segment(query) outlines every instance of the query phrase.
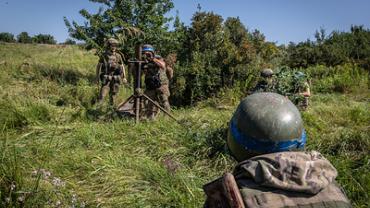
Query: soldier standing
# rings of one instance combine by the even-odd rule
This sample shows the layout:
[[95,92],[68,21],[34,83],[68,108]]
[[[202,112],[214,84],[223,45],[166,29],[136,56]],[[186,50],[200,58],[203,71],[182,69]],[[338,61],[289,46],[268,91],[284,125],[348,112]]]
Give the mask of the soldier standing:
[[[147,44],[142,47],[143,58],[144,58],[146,62],[143,67],[145,75],[145,86],[146,88],[144,93],[152,99],[160,104],[166,111],[170,112],[170,107],[169,98],[170,94],[169,87],[169,82],[171,78],[172,80],[173,74],[173,68],[167,67],[165,62],[160,56],[156,56],[154,49],[152,45]],[[146,107],[147,109],[147,114],[146,116],[150,119],[154,119],[158,112],[158,108],[150,102],[148,102]]]
[[335,181],[337,171],[330,162],[319,153],[315,151],[306,152],[302,151],[306,142],[306,135],[300,113],[293,103],[286,97],[273,93],[256,93],[241,101],[230,122],[227,144],[233,156],[240,162],[232,173],[227,173],[222,177],[208,184],[203,187],[207,197],[204,208],[219,207],[224,208],[229,207],[238,208],[251,207],[255,208],[306,207],[339,207],[344,208],[351,207],[350,203],[345,194]]
[[98,102],[100,104],[103,102],[105,97],[109,92],[109,101],[110,105],[114,105],[115,99],[119,91],[120,84],[126,83],[125,69],[123,63],[123,56],[117,51],[118,41],[112,38],[109,38],[106,43],[107,45],[107,49],[100,58],[96,68],[96,72],[97,82],[101,84],[101,88],[99,93]]
[[267,68],[262,70],[261,71],[260,73],[261,79],[251,91],[252,92],[248,94],[252,94],[258,92],[274,92],[275,90],[274,81],[273,77],[274,73],[272,69]]

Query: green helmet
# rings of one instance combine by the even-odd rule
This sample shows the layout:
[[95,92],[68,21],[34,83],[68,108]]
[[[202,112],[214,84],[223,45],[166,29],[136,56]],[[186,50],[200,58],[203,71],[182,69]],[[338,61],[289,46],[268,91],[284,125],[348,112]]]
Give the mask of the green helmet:
[[274,73],[272,69],[267,68],[260,71],[262,72],[260,73],[262,77],[271,77]]
[[107,40],[107,44],[110,45],[118,45],[119,43],[116,39],[112,38],[110,38]]
[[229,125],[227,144],[233,156],[239,161],[241,161],[257,155],[304,148],[306,137],[302,119],[299,111],[291,101],[283,96],[275,93],[255,93],[242,100],[232,118]]

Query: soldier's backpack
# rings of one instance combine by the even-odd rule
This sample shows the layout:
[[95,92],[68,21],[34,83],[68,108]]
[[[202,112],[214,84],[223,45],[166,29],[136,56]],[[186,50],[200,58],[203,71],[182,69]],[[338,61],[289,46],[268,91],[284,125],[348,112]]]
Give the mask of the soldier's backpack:
[[334,180],[337,174],[335,168],[323,157],[318,153],[313,151],[308,153],[302,152],[288,152],[276,153],[258,156],[242,162],[235,168],[233,174],[227,173],[222,177],[210,183],[206,184],[203,188],[207,197],[204,207],[209,208],[213,208],[217,207],[222,208],[244,208],[248,207],[259,208],[278,208],[287,207],[292,208],[296,207],[303,208],[309,208],[322,207],[329,208],[333,207],[346,208],[351,207],[350,203],[343,191]]

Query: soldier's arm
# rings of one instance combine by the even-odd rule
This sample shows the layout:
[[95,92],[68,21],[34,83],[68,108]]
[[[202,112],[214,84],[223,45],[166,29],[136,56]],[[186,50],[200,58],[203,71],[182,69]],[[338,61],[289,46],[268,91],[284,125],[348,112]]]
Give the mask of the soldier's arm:
[[171,80],[173,77],[174,72],[172,71],[174,71],[172,67],[168,65],[166,65],[166,74],[169,80]]
[[302,93],[298,93],[301,95],[305,97],[310,97],[311,95],[310,88],[308,84],[309,83],[305,83],[304,87],[305,87],[303,92]]
[[165,69],[166,66],[164,61],[160,59],[154,58],[153,57],[153,62],[162,69]]

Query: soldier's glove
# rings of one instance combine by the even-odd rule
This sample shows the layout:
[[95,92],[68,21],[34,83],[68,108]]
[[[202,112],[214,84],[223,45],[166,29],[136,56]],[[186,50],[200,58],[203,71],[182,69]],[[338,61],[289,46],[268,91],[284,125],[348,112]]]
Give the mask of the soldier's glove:
[[120,84],[121,84],[121,76],[118,75],[114,75],[113,78],[114,81]]
[[123,78],[122,81],[123,84],[127,84],[128,83],[126,78]]
[[112,81],[113,77],[109,75],[104,75],[104,79],[110,81]]

